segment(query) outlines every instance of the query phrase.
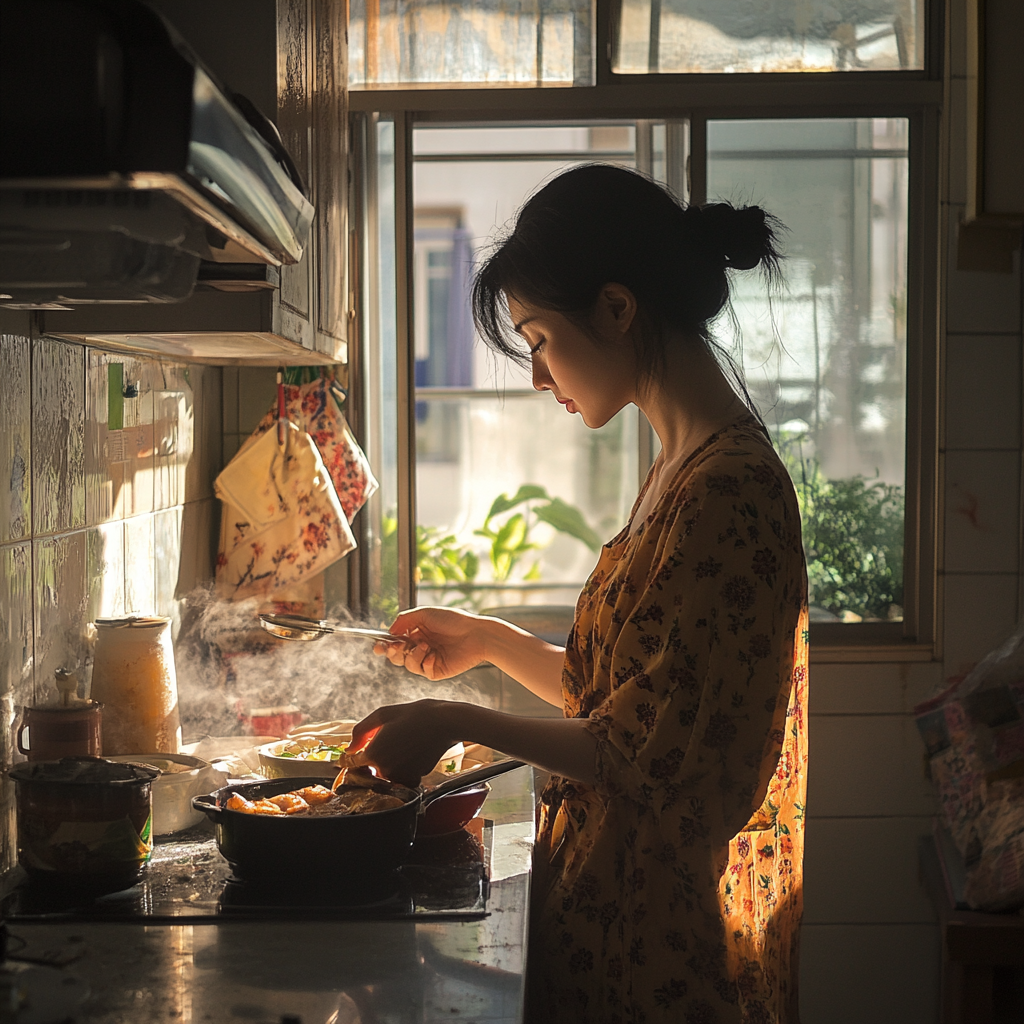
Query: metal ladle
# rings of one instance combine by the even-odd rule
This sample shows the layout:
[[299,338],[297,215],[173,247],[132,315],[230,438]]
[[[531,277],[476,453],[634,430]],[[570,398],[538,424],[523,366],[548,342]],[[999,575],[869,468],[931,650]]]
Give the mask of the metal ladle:
[[331,633],[335,633],[348,637],[367,639],[377,642],[408,644],[408,638],[397,636],[384,630],[350,626],[341,623],[318,620],[296,615],[279,615],[261,614],[259,618],[261,627],[270,634],[281,639],[303,641],[316,641]]

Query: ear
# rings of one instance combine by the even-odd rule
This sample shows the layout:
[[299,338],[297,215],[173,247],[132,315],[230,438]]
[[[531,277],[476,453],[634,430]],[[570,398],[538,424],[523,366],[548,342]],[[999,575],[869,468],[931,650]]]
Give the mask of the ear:
[[602,287],[601,294],[601,303],[605,308],[605,314],[609,319],[614,330],[624,338],[628,335],[635,319],[638,307],[636,299],[631,290],[625,286],[611,281]]

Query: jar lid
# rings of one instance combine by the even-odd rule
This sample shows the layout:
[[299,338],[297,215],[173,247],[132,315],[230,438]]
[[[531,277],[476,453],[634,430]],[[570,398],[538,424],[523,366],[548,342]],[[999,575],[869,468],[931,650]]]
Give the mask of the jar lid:
[[148,629],[162,627],[170,622],[170,618],[165,616],[130,616],[118,618],[99,618],[93,621],[98,628],[119,628]]
[[85,785],[134,785],[150,782],[161,774],[156,768],[136,763],[116,763],[97,756],[68,757],[53,761],[36,761],[20,763],[8,771],[8,775],[17,781]]

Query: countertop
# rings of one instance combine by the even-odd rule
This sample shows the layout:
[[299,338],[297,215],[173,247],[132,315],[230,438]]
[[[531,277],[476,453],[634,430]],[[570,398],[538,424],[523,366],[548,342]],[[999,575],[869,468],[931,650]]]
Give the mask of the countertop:
[[521,1022],[533,834],[533,769],[522,768],[493,780],[482,814],[494,823],[488,916],[474,921],[425,920],[275,922],[215,919],[203,924],[67,923],[11,923],[11,953],[60,966],[62,975],[80,979],[90,990],[75,1020],[99,1024],[191,1024],[195,1022],[251,1022],[257,1024],[432,1024],[442,1020],[492,1024]]

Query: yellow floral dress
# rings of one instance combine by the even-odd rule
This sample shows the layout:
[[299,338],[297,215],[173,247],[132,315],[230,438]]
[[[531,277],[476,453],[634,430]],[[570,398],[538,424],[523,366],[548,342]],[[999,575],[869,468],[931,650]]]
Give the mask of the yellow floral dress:
[[529,965],[528,1022],[568,1024],[797,1024],[798,935],[802,910],[802,862],[807,750],[807,588],[797,500],[786,471],[757,423],[750,417],[711,437],[683,463],[648,519],[607,543],[579,601],[567,646],[562,685],[566,717],[585,717],[598,743],[598,782],[593,789],[555,776],[542,794],[535,863],[535,889]]

